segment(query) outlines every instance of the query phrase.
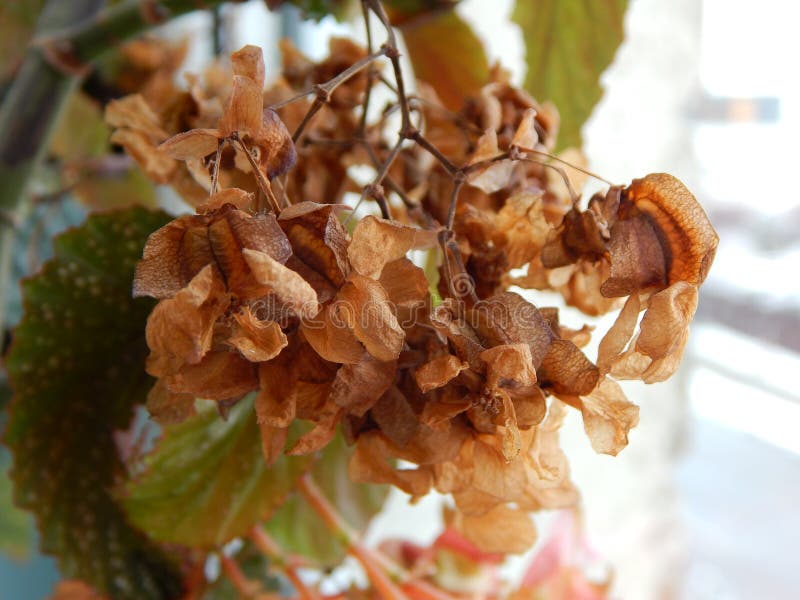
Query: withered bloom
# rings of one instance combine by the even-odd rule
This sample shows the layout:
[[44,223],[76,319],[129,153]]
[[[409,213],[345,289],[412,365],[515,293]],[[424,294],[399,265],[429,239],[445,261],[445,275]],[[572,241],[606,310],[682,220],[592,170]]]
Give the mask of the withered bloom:
[[[117,134],[156,176],[168,179],[178,158],[210,194],[192,202],[198,214],[180,216],[150,236],[135,274],[134,293],[160,299],[147,323],[148,372],[159,379],[147,399],[153,417],[170,424],[192,415],[195,397],[228,404],[253,391],[265,458],[270,463],[283,453],[305,454],[323,450],[339,430],[354,448],[348,472],[355,481],[389,483],[418,498],[434,489],[454,499],[448,525],[484,553],[525,552],[537,537],[529,512],[575,505],[577,497],[557,436],[567,411],[578,410],[595,451],[615,455],[625,447],[639,409],[626,399],[618,380],[660,381],[674,373],[683,354],[700,287],[713,260],[718,238],[701,207],[679,180],[657,173],[595,195],[583,209],[576,182],[547,162],[557,131],[557,112],[510,85],[504,72],[493,70],[490,82],[456,114],[436,109],[430,89],[420,88],[425,101],[412,106],[422,114],[425,138],[446,160],[436,160],[417,144],[398,145],[386,135],[386,122],[362,118],[367,78],[363,72],[342,83],[310,122],[304,120],[310,103],[302,93],[366,56],[364,49],[340,40],[331,42],[339,55],[316,64],[284,44],[283,77],[264,93],[264,66],[260,50],[247,46],[232,56],[233,84],[193,84],[190,96],[198,114],[194,122],[168,138],[161,116],[129,98],[109,112],[121,128]],[[563,325],[557,307],[535,306],[519,288],[554,291],[587,315],[599,315],[622,306],[615,324],[602,336],[596,358],[585,353],[594,328]],[[362,217],[349,230],[340,202],[347,191],[360,191],[348,174],[353,166],[367,166],[383,173],[363,194],[382,195],[391,218]],[[263,173],[280,191],[270,213],[261,211],[253,180]],[[289,427],[298,419],[311,423],[305,434],[287,447]],[[288,131],[304,124],[296,149]],[[276,112],[266,108],[264,98],[281,106]]]

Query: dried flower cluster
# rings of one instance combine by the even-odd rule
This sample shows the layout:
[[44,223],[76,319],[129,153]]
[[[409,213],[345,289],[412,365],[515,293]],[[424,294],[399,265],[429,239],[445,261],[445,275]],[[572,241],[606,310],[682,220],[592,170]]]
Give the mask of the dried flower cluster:
[[[616,380],[662,381],[675,371],[682,355],[701,284],[713,259],[717,238],[703,210],[678,179],[659,173],[593,196],[584,210],[574,190],[580,178],[568,178],[551,153],[558,126],[557,113],[511,85],[502,70],[456,114],[442,108],[432,92],[420,84],[419,96],[407,96],[392,42],[375,52],[344,40],[333,40],[330,58],[316,64],[285,44],[283,75],[267,91],[261,50],[249,46],[232,55],[232,86],[216,67],[204,79],[191,78],[189,91],[162,90],[161,96],[130,96],[111,104],[106,118],[117,128],[114,137],[156,182],[170,183],[197,211],[174,220],[151,236],[137,270],[133,293],[160,299],[147,324],[148,372],[158,378],[147,405],[160,422],[178,422],[192,413],[195,397],[218,401],[222,409],[254,391],[266,460],[322,450],[340,428],[355,448],[349,471],[355,481],[390,483],[416,497],[435,489],[455,499],[451,526],[485,552],[521,552],[536,538],[529,511],[573,505],[577,497],[557,435],[569,406],[580,411],[591,443],[598,452],[618,454],[638,419],[638,408],[627,400]],[[567,303],[592,316],[623,306],[593,362],[580,350],[590,339],[591,327],[574,330],[560,324],[558,308],[536,306],[509,287],[559,291]],[[382,215],[355,219],[343,203],[351,191],[377,203]],[[376,85],[389,90],[395,99],[373,120],[367,110]],[[373,168],[375,179],[364,188],[350,176],[357,165]],[[287,447],[288,429],[298,419],[312,424]],[[412,250],[439,268],[423,270],[408,258]],[[378,68],[380,57],[391,59],[394,81]]]

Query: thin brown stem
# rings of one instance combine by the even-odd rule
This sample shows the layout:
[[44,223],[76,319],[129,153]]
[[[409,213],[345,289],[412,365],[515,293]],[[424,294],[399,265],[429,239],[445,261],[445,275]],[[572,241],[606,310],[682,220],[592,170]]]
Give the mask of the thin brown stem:
[[387,32],[386,55],[391,60],[396,82],[398,100],[400,104],[402,113],[402,121],[401,136],[406,137],[410,134],[411,128],[411,124],[408,104],[402,70],[400,63],[400,55],[394,30],[379,0],[365,0],[369,7],[381,22]]
[[314,101],[306,114],[294,133],[292,137],[293,142],[297,143],[308,124],[320,109],[329,101],[331,96],[338,86],[344,83],[380,57],[386,55],[387,47],[383,46],[379,50],[367,55],[343,71],[333,78],[324,83],[313,86],[311,92],[316,94]]
[[587,175],[607,184],[610,186],[614,186],[615,184],[601,176],[593,172],[571,163],[570,162],[544,151],[518,146],[518,150],[525,153],[531,153],[546,157]]
[[407,596],[394,581],[399,581],[403,583],[411,580],[410,575],[403,569],[378,552],[366,547],[358,541],[356,533],[325,497],[316,485],[308,473],[299,479],[298,490],[311,507],[320,517],[325,525],[343,544],[347,549],[348,553],[358,560],[378,593],[380,598],[388,600],[407,600]]
[[271,184],[252,155],[246,143],[237,134],[232,138],[237,141],[247,158],[254,172],[259,189],[265,194],[271,205],[273,211],[276,215],[280,213],[280,206],[271,188]]
[[251,531],[249,536],[255,545],[271,562],[285,574],[299,594],[302,600],[320,600],[320,595],[313,589],[309,587],[303,582],[291,560],[277,543],[260,525],[256,525]]
[[211,184],[210,195],[212,196],[217,193],[218,187],[218,178],[219,174],[222,150],[225,142],[224,140],[219,140],[218,145],[213,164],[212,171],[212,179]]
[[253,598],[260,592],[260,585],[256,582],[248,579],[238,564],[231,558],[221,553],[219,557],[222,570],[237,592],[243,598]]

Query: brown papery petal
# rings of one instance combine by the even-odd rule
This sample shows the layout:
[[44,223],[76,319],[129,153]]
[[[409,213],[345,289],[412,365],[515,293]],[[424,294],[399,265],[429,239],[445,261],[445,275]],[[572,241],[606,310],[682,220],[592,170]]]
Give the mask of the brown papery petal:
[[205,202],[196,207],[197,213],[208,213],[221,208],[226,204],[230,204],[240,210],[245,210],[251,207],[254,198],[254,194],[238,188],[230,188],[221,190],[212,196]]
[[167,387],[164,379],[158,379],[148,394],[146,406],[151,418],[162,426],[180,423],[189,417],[195,414],[195,395],[188,394],[172,393]]
[[389,299],[395,306],[407,308],[422,308],[429,295],[429,286],[428,281],[423,270],[406,258],[402,258],[385,264],[379,280]]
[[358,363],[342,365],[337,372],[330,390],[330,399],[337,405],[345,409],[348,414],[363,416],[393,384],[397,366],[396,361],[382,362],[376,360],[366,353]]
[[260,390],[255,400],[255,407],[258,423],[278,428],[287,428],[296,417],[296,398],[294,391],[297,383],[290,371],[285,356],[278,356],[277,359],[259,364],[259,382]]
[[231,65],[234,74],[251,79],[259,88],[263,88],[265,77],[265,69],[262,48],[252,45],[247,45],[230,55]]
[[233,86],[231,96],[218,125],[219,131],[222,137],[228,137],[235,133],[242,137],[246,135],[252,138],[257,137],[262,127],[263,115],[263,87],[247,77],[235,75],[233,79]]
[[634,293],[627,300],[614,323],[599,343],[597,366],[603,374],[607,373],[613,360],[622,353],[632,336],[638,321],[638,316],[641,309],[640,299],[638,293]]
[[655,383],[669,378],[678,368],[688,340],[689,326],[696,309],[698,291],[696,286],[683,282],[678,282],[651,297],[636,338],[625,352],[612,361],[610,372],[617,379],[641,379],[646,383]]
[[554,336],[547,322],[533,305],[514,292],[503,292],[481,302],[470,311],[469,320],[486,346],[522,343],[529,345],[534,368],[540,364],[547,351]]
[[455,356],[449,354],[437,357],[419,367],[414,374],[415,381],[420,389],[423,393],[442,387],[457,376],[462,371],[469,367],[468,363],[464,362]]
[[354,482],[369,483],[382,483],[391,484],[413,496],[422,496],[429,491],[433,483],[433,475],[429,469],[395,469],[389,461],[395,462],[385,439],[378,431],[371,431],[363,434],[359,437],[348,467],[349,476]]
[[609,378],[604,378],[590,395],[581,398],[581,409],[585,430],[593,448],[596,452],[616,456],[628,443],[628,432],[639,423],[639,407],[627,400],[619,384]]
[[372,408],[370,414],[381,430],[390,440],[399,446],[406,446],[418,431],[420,423],[414,411],[406,398],[400,390],[393,386],[384,394]]
[[479,355],[484,349],[476,332],[460,317],[459,308],[455,300],[447,299],[432,310],[430,316],[431,322],[435,328],[444,334],[452,345],[458,356],[476,370],[481,370],[482,364]]
[[608,246],[611,270],[609,278],[600,287],[601,293],[607,297],[616,297],[625,296],[651,286],[664,286],[667,281],[667,260],[657,232],[652,221],[642,215],[631,219],[618,221],[611,230],[611,239]]
[[174,159],[179,160],[201,159],[217,151],[220,140],[220,135],[218,130],[214,129],[193,129],[188,131],[180,133],[168,139],[159,145],[158,148]]
[[148,295],[160,298],[171,296],[186,285],[205,266],[213,264],[225,279],[228,289],[246,297],[253,286],[252,275],[241,254],[242,248],[248,248],[269,254],[275,260],[283,264],[291,254],[291,245],[272,214],[261,214],[254,216],[226,204],[220,210],[204,215],[186,215],[178,218],[151,234],[145,246],[142,260],[138,263],[134,283],[134,296]]
[[291,242],[292,249],[297,258],[331,282],[336,289],[342,286],[350,270],[347,254],[348,236],[343,226],[334,213],[334,206],[318,204],[311,202],[301,202],[284,209],[279,218],[279,223]]
[[486,350],[480,354],[480,358],[487,363],[486,384],[491,389],[503,389],[514,396],[519,395],[524,396],[532,393],[537,380],[536,373],[532,363],[530,348],[527,344],[513,344],[496,346]]
[[714,258],[719,239],[705,212],[690,191],[676,178],[668,174],[656,173],[633,181],[626,191],[628,196],[634,203],[637,209],[648,215],[659,229],[667,243],[670,260],[668,274],[669,283],[684,281],[698,286],[705,280]]
[[321,410],[321,416],[312,429],[307,433],[300,437],[297,441],[287,452],[288,455],[306,455],[321,449],[325,447],[333,438],[336,433],[337,426],[344,412],[344,410],[335,406],[332,401]]
[[534,149],[539,140],[539,137],[535,127],[536,119],[536,110],[529,108],[524,113],[519,125],[516,130],[512,139],[511,144],[515,146]]
[[164,184],[170,182],[178,164],[164,152],[158,149],[150,137],[137,130],[117,129],[110,137],[110,141],[123,147],[128,155],[134,159],[149,178],[155,182]]
[[259,428],[261,436],[262,450],[266,464],[271,466],[283,455],[283,451],[288,437],[288,428],[273,427],[265,424],[259,424]]
[[495,225],[504,235],[506,239],[504,249],[509,268],[518,268],[535,259],[539,251],[544,244],[551,228],[544,215],[541,194],[522,192],[509,197],[495,217]]
[[213,400],[222,400],[237,399],[258,388],[258,379],[256,366],[235,353],[223,351],[209,353],[199,363],[186,365],[175,374],[167,376],[167,385],[171,392],[179,393],[192,394],[197,397]]
[[132,94],[119,99],[111,100],[105,110],[104,118],[111,127],[118,128],[125,128],[137,131],[144,134],[153,141],[164,140],[168,135],[161,127],[159,118],[140,94]]
[[368,215],[359,222],[353,232],[352,239],[348,247],[347,254],[353,268],[358,274],[378,279],[386,263],[402,258],[411,249],[429,248],[436,244],[438,234],[434,231],[424,230]]
[[453,524],[454,528],[482,551],[492,553],[523,553],[532,547],[536,540],[537,534],[535,526],[527,512],[501,504],[483,515],[468,516],[458,512],[454,515]]
[[403,346],[405,335],[392,311],[385,292],[377,281],[354,273],[339,292],[335,305],[338,317],[352,329],[357,339],[363,343],[369,353],[379,360],[388,361],[397,359]]
[[[466,178],[469,184],[488,194],[504,188],[508,185],[515,164],[509,160],[503,160],[478,167],[470,171]],[[497,135],[495,129],[489,129],[479,138],[475,152],[469,158],[468,165],[473,165],[490,160],[501,153],[498,144]]]
[[599,380],[599,371],[575,344],[566,340],[556,339],[552,343],[547,354],[544,359],[538,372],[540,380],[551,385],[556,394],[576,395],[587,395],[593,390]]
[[320,308],[315,291],[301,276],[264,253],[244,248],[243,254],[257,282],[271,289],[277,296],[280,302],[287,306],[293,313],[302,319],[312,318],[319,312]]
[[325,305],[314,318],[301,321],[300,328],[305,338],[313,349],[325,360],[336,363],[348,364],[358,362],[363,355],[364,347],[356,337],[349,325],[336,315],[336,302],[332,302]]
[[476,441],[473,454],[474,468],[474,473],[472,485],[476,489],[487,493],[502,501],[513,501],[520,497],[528,482],[524,464],[522,460],[508,460],[503,451],[504,441],[501,437],[499,440],[489,435],[480,435],[480,441]]
[[297,157],[295,147],[290,134],[285,125],[276,112],[271,109],[263,109],[261,128],[251,142],[260,149],[259,163],[262,169],[267,173],[267,177],[271,179],[285,173],[295,164]]
[[277,356],[288,343],[287,339],[278,323],[271,321],[262,321],[256,318],[249,307],[245,307],[241,312],[234,315],[237,325],[233,333],[227,342],[236,349],[246,358],[252,362],[262,362],[267,361]]
[[157,304],[147,320],[146,337],[151,353],[147,360],[147,370],[151,375],[160,376],[173,373],[186,364],[198,363],[210,349],[214,323],[227,310],[229,299],[221,283],[210,266],[207,266],[194,278],[186,288],[177,293],[174,298],[163,300]]
[[539,424],[544,418],[547,410],[547,406],[544,393],[537,385],[530,394],[513,398],[514,409],[518,428],[525,430]]
[[182,242],[188,225],[191,221],[191,216],[186,219],[180,218],[174,220],[151,234],[146,243],[143,253],[143,258],[137,263],[133,285],[133,297],[150,296],[156,298],[169,298],[179,292],[188,282],[183,266],[184,262]]

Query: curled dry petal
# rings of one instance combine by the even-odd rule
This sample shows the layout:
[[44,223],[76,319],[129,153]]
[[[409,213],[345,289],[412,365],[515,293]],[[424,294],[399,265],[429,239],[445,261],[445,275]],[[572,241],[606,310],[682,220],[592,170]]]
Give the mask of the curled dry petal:
[[133,289],[134,297],[149,296],[160,298],[169,298],[187,285],[198,272],[208,265],[212,265],[215,271],[226,283],[228,290],[243,297],[249,297],[261,291],[258,285],[253,286],[252,275],[242,255],[242,249],[249,249],[268,254],[276,261],[284,263],[291,254],[291,245],[271,213],[252,216],[229,205],[225,205],[220,209],[205,215],[187,215],[177,218],[150,235],[144,249],[142,260],[137,264]]
[[393,384],[397,366],[396,361],[382,362],[374,359],[366,353],[358,363],[342,365],[337,372],[332,384],[330,392],[330,400],[350,413],[359,416],[363,416]]
[[522,553],[528,550],[536,540],[537,534],[534,524],[526,511],[513,508],[504,504],[500,504],[484,514],[478,515],[465,515],[459,511],[455,513],[452,524],[454,528],[483,552],[494,553]]
[[224,205],[229,204],[240,210],[246,210],[251,207],[254,199],[254,194],[238,188],[228,188],[219,191],[212,196],[205,202],[196,207],[197,213],[209,213],[222,208]]
[[246,77],[252,80],[258,87],[263,87],[265,78],[265,68],[262,49],[260,47],[252,45],[247,45],[230,55],[232,69],[235,75]]
[[217,151],[220,141],[220,135],[217,129],[194,129],[177,134],[168,139],[159,145],[159,149],[174,159],[181,160],[201,159]]
[[554,335],[547,322],[533,305],[514,292],[502,292],[482,302],[470,311],[470,321],[486,347],[507,344],[523,343],[528,345],[534,367],[539,365],[547,353]]
[[315,317],[303,320],[300,326],[302,333],[310,345],[321,357],[331,362],[345,364],[356,363],[361,359],[364,348],[346,322],[338,314],[336,301],[324,305]]
[[320,418],[309,432],[300,437],[295,443],[286,453],[290,455],[305,455],[319,450],[325,447],[332,440],[336,433],[337,427],[344,410],[335,406],[332,402],[328,402],[322,410]]
[[408,226],[402,224],[368,215],[358,222],[347,250],[347,255],[354,270],[359,274],[377,279],[387,263],[404,257],[409,250],[416,249],[429,248],[435,245],[437,240],[437,232]]
[[237,353],[224,351],[208,353],[198,364],[187,364],[176,373],[167,376],[166,381],[170,391],[178,393],[191,394],[197,397],[213,400],[224,400],[237,399],[258,388],[258,379],[256,366],[242,357]]
[[[705,280],[714,258],[719,239],[704,210],[687,188],[676,177],[663,173],[656,173],[633,181],[626,191],[627,198],[631,200],[637,209],[648,216],[659,229],[666,242],[665,253],[668,258],[668,284],[684,281],[697,286]],[[626,208],[621,205],[620,212]]]
[[610,256],[610,277],[601,285],[600,292],[607,297],[618,297],[628,295],[652,286],[663,287],[667,279],[667,258],[659,240],[659,232],[648,218],[634,218],[618,221],[611,230],[611,238],[608,248]]
[[147,360],[147,370],[151,375],[160,376],[174,373],[184,365],[198,363],[210,349],[214,323],[228,308],[229,299],[221,282],[211,267],[207,266],[196,275],[185,289],[178,292],[174,298],[163,300],[155,307],[148,319],[146,329],[146,339],[151,352]]
[[289,171],[297,159],[297,154],[291,135],[283,122],[274,110],[265,107],[262,114],[262,123],[257,137],[253,139],[253,143],[259,150],[258,161],[261,167],[266,173],[268,178],[272,179]]
[[260,390],[254,403],[257,419],[259,424],[277,428],[288,428],[296,416],[296,396],[294,392],[297,382],[289,373],[290,366],[286,357],[279,355],[276,359],[261,363],[259,367],[259,378]]
[[395,459],[386,440],[379,431],[371,431],[363,434],[359,437],[355,450],[352,454],[348,468],[349,476],[354,482],[369,483],[385,483],[393,485],[413,496],[422,496],[429,491],[433,483],[433,477],[430,469],[395,469],[392,465]]
[[334,206],[318,204],[311,202],[300,202],[282,211],[278,222],[290,241],[294,255],[311,270],[318,274],[336,289],[342,286],[350,271],[350,267],[347,255],[348,236],[343,226],[334,213]]
[[479,357],[487,363],[486,384],[491,389],[504,389],[508,394],[523,396],[533,393],[537,378],[532,362],[530,347],[526,344],[497,345],[481,353]]
[[195,414],[195,397],[190,394],[173,393],[167,388],[165,379],[158,379],[148,394],[146,406],[151,418],[162,426],[179,423]]
[[612,363],[625,349],[633,335],[641,308],[639,294],[635,293],[629,297],[613,324],[600,342],[598,352],[598,367],[603,374],[607,373]]
[[302,319],[313,318],[320,310],[316,292],[299,274],[288,268],[265,253],[244,248],[243,254],[249,266],[256,281],[274,292],[281,303],[288,307],[291,312]]
[[576,396],[589,394],[595,387],[599,378],[599,370],[583,353],[574,343],[566,340],[557,339],[552,342],[539,370],[539,375],[542,381],[550,385],[556,394],[563,394]]
[[219,124],[220,134],[224,137],[229,137],[233,134],[255,138],[259,135],[262,126],[263,96],[263,87],[248,77],[235,75],[233,79],[233,86],[231,96]]
[[385,292],[378,281],[354,273],[339,292],[336,303],[337,315],[353,332],[358,340],[362,342],[370,354],[379,360],[388,361],[397,359],[403,346],[405,335],[392,310]]
[[477,165],[486,161],[487,164],[474,167],[466,177],[469,184],[488,194],[493,193],[507,186],[515,166],[512,160],[488,161],[501,154],[498,144],[497,135],[495,129],[489,129],[479,138],[475,152],[471,155],[468,161],[468,166]]
[[394,386],[384,393],[372,408],[370,413],[373,419],[378,425],[382,433],[395,444],[401,447],[406,446],[417,433],[419,428],[419,421],[413,409],[404,395]]
[[615,456],[628,444],[628,432],[639,423],[639,407],[627,400],[619,384],[605,377],[588,396],[582,397],[580,407],[583,418],[584,427],[593,448],[596,452]]
[[519,125],[513,136],[511,143],[514,146],[534,149],[539,140],[539,137],[536,128],[536,110],[532,108],[525,110]]
[[397,308],[399,321],[410,324],[416,324],[423,315],[422,310],[428,305],[429,295],[429,286],[428,281],[423,270],[406,258],[402,258],[385,264],[379,282],[384,289],[391,303]]
[[245,307],[242,311],[233,315],[237,325],[227,343],[235,348],[246,358],[252,362],[261,362],[268,361],[278,355],[288,342],[278,323],[271,321],[262,321],[257,319],[249,307]]
[[665,380],[673,374],[679,365],[688,340],[689,326],[697,307],[698,295],[697,286],[680,281],[651,297],[647,309],[640,324],[638,337],[632,347],[612,362],[611,373],[619,378],[641,378],[646,384]]
[[423,393],[443,387],[461,372],[469,367],[468,363],[461,360],[457,357],[450,354],[446,354],[435,358],[419,367],[414,374],[414,377],[418,386]]

